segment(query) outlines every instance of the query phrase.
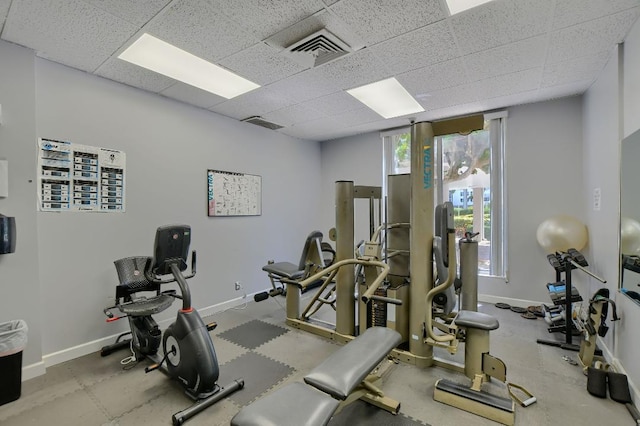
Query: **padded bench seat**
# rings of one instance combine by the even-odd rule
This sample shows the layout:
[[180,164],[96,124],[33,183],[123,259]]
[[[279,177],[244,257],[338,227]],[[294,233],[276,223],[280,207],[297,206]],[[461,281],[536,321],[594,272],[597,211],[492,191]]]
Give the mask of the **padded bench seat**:
[[456,325],[466,328],[470,328],[490,331],[499,328],[499,323],[497,319],[490,315],[479,312],[464,310],[460,310],[454,321]]
[[231,426],[299,426],[307,424],[316,425],[326,425],[339,405],[339,402],[328,395],[301,383],[291,383],[244,408],[231,419]]
[[372,327],[350,342],[336,351],[304,377],[305,384],[299,383],[290,384],[243,408],[231,421],[231,426],[313,426],[326,425],[339,405],[339,400],[345,400],[365,379],[376,367],[402,340],[399,333],[391,329],[383,327]]
[[297,280],[301,279],[304,275],[305,271],[299,269],[299,266],[294,264],[290,262],[280,262],[276,263],[268,264],[262,268],[265,272],[289,279],[290,280]]
[[306,383],[341,400],[345,400],[355,387],[359,385],[371,372],[401,341],[401,335],[394,330],[384,327],[373,327],[368,329],[362,334],[335,352],[303,378]]

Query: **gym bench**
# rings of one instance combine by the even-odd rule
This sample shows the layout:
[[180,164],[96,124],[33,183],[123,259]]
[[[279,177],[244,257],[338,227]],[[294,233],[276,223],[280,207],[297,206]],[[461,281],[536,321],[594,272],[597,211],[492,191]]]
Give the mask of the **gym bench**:
[[275,263],[271,261],[261,269],[268,274],[272,289],[255,295],[253,299],[257,302],[265,300],[269,297],[285,294],[285,281],[298,281],[302,280],[332,264],[335,258],[335,252],[329,243],[322,241],[324,235],[319,231],[313,231],[307,236],[299,262],[296,264],[289,262],[279,262]]
[[326,425],[334,414],[348,404],[358,399],[362,399],[367,402],[397,414],[401,403],[384,396],[379,387],[380,375],[374,371],[378,365],[401,341],[401,335],[392,329],[381,327],[372,327],[335,352],[303,378],[306,384],[297,382],[287,385],[244,408],[231,419],[231,426],[313,426]]

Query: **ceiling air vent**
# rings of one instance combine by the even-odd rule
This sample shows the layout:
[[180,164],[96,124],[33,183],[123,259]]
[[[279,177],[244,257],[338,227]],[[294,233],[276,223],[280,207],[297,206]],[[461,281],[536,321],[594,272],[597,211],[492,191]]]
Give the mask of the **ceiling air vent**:
[[308,68],[316,67],[344,56],[352,52],[352,48],[326,29],[322,29],[287,47],[283,52],[284,55],[291,59]]
[[259,116],[253,116],[240,120],[243,122],[245,122],[260,126],[266,128],[273,130],[275,130],[285,127],[280,125],[267,121],[263,119]]

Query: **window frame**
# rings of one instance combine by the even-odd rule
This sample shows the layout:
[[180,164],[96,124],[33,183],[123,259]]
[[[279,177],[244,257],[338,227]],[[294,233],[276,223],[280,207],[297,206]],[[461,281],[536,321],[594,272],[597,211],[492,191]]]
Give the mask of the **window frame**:
[[[484,119],[489,122],[491,154],[490,162],[491,166],[490,181],[491,185],[490,198],[491,243],[490,258],[490,268],[489,273],[481,273],[480,276],[494,278],[501,278],[508,281],[508,235],[507,194],[505,146],[506,138],[506,120],[509,114],[506,110],[484,114]],[[411,133],[411,128],[409,126],[386,130],[380,133],[383,147],[382,164],[382,187],[385,198],[387,193],[387,177],[391,172],[395,172],[393,138],[406,133]],[[434,191],[434,200],[444,200],[444,189],[441,177],[442,165],[442,150],[440,145],[435,151],[439,154],[435,156],[434,166],[438,174]]]

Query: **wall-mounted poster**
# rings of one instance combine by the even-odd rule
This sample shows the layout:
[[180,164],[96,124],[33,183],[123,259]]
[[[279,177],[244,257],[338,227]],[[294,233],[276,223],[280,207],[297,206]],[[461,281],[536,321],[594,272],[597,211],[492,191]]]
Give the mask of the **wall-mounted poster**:
[[208,216],[250,216],[261,215],[261,176],[241,173],[213,170],[207,170],[207,176],[208,198]]

